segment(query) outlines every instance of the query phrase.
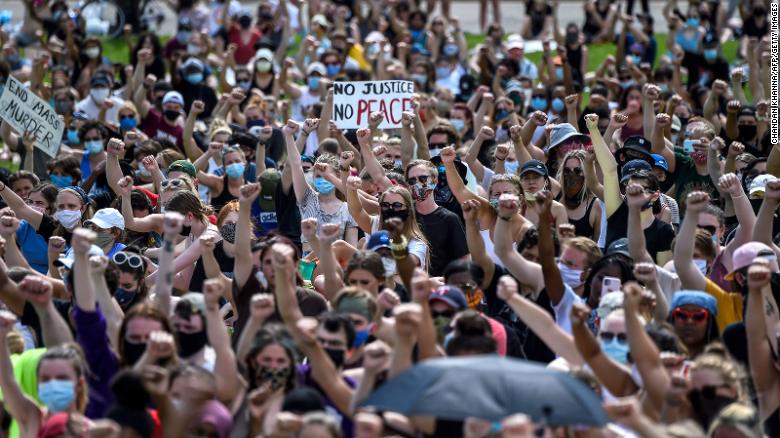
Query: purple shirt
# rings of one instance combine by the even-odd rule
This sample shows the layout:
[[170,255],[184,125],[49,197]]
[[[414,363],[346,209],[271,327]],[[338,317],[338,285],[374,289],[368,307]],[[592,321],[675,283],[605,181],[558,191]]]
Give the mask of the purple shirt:
[[[353,437],[353,423],[348,414],[346,415],[338,410],[338,409],[329,398],[321,387],[317,384],[312,375],[312,368],[310,364],[301,364],[297,366],[298,385],[307,386],[317,391],[325,400],[327,413],[340,420],[342,431],[345,437]],[[344,382],[352,389],[356,388],[357,384],[352,378],[343,375]]]
[[113,396],[110,385],[112,379],[119,369],[118,359],[110,346],[107,334],[107,325],[106,320],[98,306],[94,312],[86,312],[76,306],[72,314],[76,329],[76,339],[84,353],[89,371],[86,377],[89,387],[89,400],[84,414],[91,419],[99,419],[104,417],[106,411],[113,401]]

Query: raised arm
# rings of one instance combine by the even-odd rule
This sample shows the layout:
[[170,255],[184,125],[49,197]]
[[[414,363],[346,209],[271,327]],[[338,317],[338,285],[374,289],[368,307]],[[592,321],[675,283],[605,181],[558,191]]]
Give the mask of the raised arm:
[[638,184],[630,184],[626,189],[626,201],[629,209],[627,233],[629,252],[635,263],[646,262],[651,263],[655,263],[646,248],[646,241],[641,221],[641,209],[650,201],[650,195],[646,194],[643,187]]
[[690,192],[687,197],[687,208],[677,239],[674,250],[674,266],[684,289],[701,290],[705,290],[706,283],[706,279],[696,266],[693,260],[695,238],[697,229],[699,215],[707,206],[710,199],[708,194],[704,192]]
[[543,274],[541,265],[526,260],[514,247],[514,240],[511,235],[510,221],[522,219],[516,214],[519,208],[519,198],[513,195],[503,194],[499,199],[498,219],[495,225],[493,240],[495,253],[513,276],[521,281],[535,292],[541,291],[545,287]]
[[483,290],[488,288],[495,272],[496,265],[486,252],[484,241],[480,231],[480,226],[478,219],[480,204],[474,200],[469,200],[462,203],[462,209],[465,222],[465,227],[468,249],[473,262],[477,263],[483,270],[484,274],[483,284],[481,286]]
[[154,303],[156,307],[166,315],[170,314],[172,287],[173,289],[173,277],[175,276],[174,263],[174,257],[175,236],[179,235],[182,226],[183,216],[175,212],[166,212],[164,219],[164,226],[162,250],[159,257],[159,262],[155,280],[154,295]]
[[29,275],[19,283],[19,289],[26,298],[33,306],[41,324],[43,345],[50,348],[70,342],[73,342],[73,337],[68,324],[58,312],[53,303],[53,289],[52,284],[49,280],[42,276],[34,275]]
[[536,194],[536,200],[534,204],[538,211],[539,221],[539,258],[543,274],[546,292],[550,299],[553,305],[557,305],[563,297],[565,292],[564,285],[559,269],[557,265],[553,239],[554,230],[552,209],[553,197],[551,192],[546,190]]
[[748,348],[748,355],[753,383],[758,396],[761,418],[766,418],[780,406],[780,373],[775,365],[766,326],[765,307],[765,296],[772,297],[771,283],[771,271],[766,261],[757,260],[748,268],[748,285],[749,289],[745,320]]
[[752,239],[770,246],[778,257],[780,257],[780,247],[774,244],[772,233],[774,213],[780,203],[780,180],[768,181],[765,188],[764,198],[755,222]]
[[273,294],[263,293],[257,293],[252,296],[250,303],[250,317],[240,334],[239,341],[236,348],[236,356],[241,360],[246,357],[251,350],[253,345],[256,333],[261,329],[266,320],[270,318],[275,312],[275,300]]
[[111,345],[115,351],[119,350],[120,341],[119,337],[119,333],[124,314],[121,307],[113,297],[111,292],[108,287],[105,277],[105,270],[108,264],[108,258],[102,255],[90,257],[89,261],[90,267],[89,271],[92,283],[95,289],[95,294],[96,300],[105,318],[107,326],[106,331]]
[[369,128],[361,128],[357,130],[356,134],[361,154],[365,167],[373,182],[378,186],[380,190],[385,190],[391,186],[392,186],[392,182],[388,179],[382,167],[374,154],[371,145],[371,132]]
[[[321,224],[319,234],[315,237],[315,241],[319,243],[319,267],[325,278],[325,296],[331,303],[340,290],[345,286],[340,272],[341,270],[332,249],[335,242],[338,238],[340,233],[340,224]],[[304,233],[310,235],[316,230],[317,222],[315,218],[305,219],[301,226]]]
[[[6,342],[0,342],[0,385],[4,398],[3,403],[5,408],[9,413],[19,424],[21,433],[30,436],[36,435],[42,420],[42,412],[35,402],[22,391],[14,375],[14,368],[10,356],[10,352]],[[17,319],[12,313],[0,309],[0,335],[4,341],[8,333],[12,332]]]
[[283,132],[285,140],[287,152],[287,162],[285,168],[289,167],[292,178],[292,183],[296,199],[299,203],[303,201],[307,189],[310,189],[305,177],[302,166],[300,153],[295,146],[295,142],[293,135],[299,128],[299,124],[289,119],[287,123],[283,128]]
[[294,66],[295,62],[291,59],[286,59],[282,66],[278,79],[280,88],[293,100],[299,100],[303,94],[303,91],[297,86],[293,84],[288,81],[288,70]]
[[221,377],[216,380],[216,394],[218,399],[227,403],[234,400],[241,387],[240,376],[235,355],[231,346],[231,340],[220,312],[219,304],[219,298],[224,295],[225,285],[218,279],[206,279],[203,284],[203,293],[206,306],[206,329],[209,345],[215,350],[216,356],[214,374]]
[[333,108],[333,98],[334,92],[332,87],[327,92],[325,101],[322,107],[319,123],[317,129],[318,138],[321,141],[329,137],[330,122],[332,118]]
[[445,168],[446,175],[448,184],[453,195],[455,196],[459,203],[478,198],[478,195],[472,192],[467,188],[455,166],[456,153],[452,146],[449,146],[442,149],[440,156]]
[[254,203],[261,191],[261,187],[259,183],[252,183],[241,186],[239,193],[239,217],[236,226],[235,253],[234,266],[234,280],[239,289],[243,288],[252,273],[253,267],[251,248],[251,240],[252,235],[251,228],[251,211]]
[[655,102],[660,99],[661,91],[659,87],[653,84],[645,84],[643,88],[642,110],[643,116],[643,130],[645,138],[653,138],[653,134],[655,130],[655,122],[656,118],[655,109]]
[[146,78],[146,67],[153,62],[153,58],[151,49],[141,49],[138,53],[138,60],[133,77],[133,81],[137,86],[135,92],[132,96],[133,102],[136,106],[139,112],[140,119],[145,119],[151,107],[146,96],[148,86],[157,80],[153,76]]
[[[355,220],[360,228],[366,233],[371,233],[371,222],[372,218],[363,208],[359,198],[358,191],[361,184],[360,178],[351,176],[347,177],[348,173],[344,172],[342,176],[342,180],[346,189],[346,195],[348,207],[350,214]],[[346,162],[345,155],[348,154],[347,157],[352,154],[349,152],[342,152],[342,162]]]
[[485,167],[478,159],[479,152],[481,151],[482,145],[486,139],[491,139],[495,137],[494,131],[489,127],[483,126],[480,130],[478,135],[473,139],[468,149],[464,160],[476,178],[480,182],[484,179]]
[[122,200],[121,205],[122,214],[125,222],[126,229],[137,232],[142,233],[154,231],[158,232],[162,231],[162,215],[158,214],[152,214],[142,218],[135,218],[131,203],[131,196],[133,179],[129,175],[120,179],[117,183],[117,192],[120,196]]
[[28,206],[23,199],[4,184],[5,183],[0,182],[0,196],[11,209],[18,218],[26,220],[37,232],[43,217],[43,213]]
[[618,174],[617,162],[614,156],[607,146],[598,129],[598,116],[595,114],[589,114],[585,116],[586,122],[591,138],[596,159],[601,169],[604,176],[604,193],[607,217],[612,216],[622,204],[623,200],[621,195]]
[[184,151],[187,158],[194,163],[199,157],[203,155],[203,151],[196,144],[193,136],[195,124],[199,115],[205,110],[205,105],[203,101],[199,100],[194,100],[188,113],[184,128],[183,139]]
[[[742,245],[752,240],[754,231],[757,230],[756,223],[756,216],[750,203],[744,191],[742,184],[734,173],[729,173],[722,176],[718,183],[721,193],[727,194],[731,199],[737,219],[739,224],[734,239],[726,246],[725,250],[727,255],[725,259],[730,261],[734,251]],[[726,268],[731,270],[731,264],[727,263]]]

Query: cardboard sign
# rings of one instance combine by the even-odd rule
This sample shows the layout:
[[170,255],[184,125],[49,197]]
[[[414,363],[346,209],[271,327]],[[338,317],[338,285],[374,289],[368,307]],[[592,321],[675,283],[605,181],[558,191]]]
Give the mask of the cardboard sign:
[[340,129],[353,129],[368,127],[370,113],[378,111],[384,113],[384,119],[378,128],[383,129],[401,128],[402,124],[402,112],[412,110],[412,100],[414,92],[414,83],[410,81],[390,80],[386,81],[371,81],[335,82],[333,86],[334,94],[332,119]]
[[64,127],[64,123],[52,107],[46,102],[24,87],[24,85],[10,75],[0,98],[0,117],[22,136],[28,131],[32,132],[35,137],[35,146],[51,157],[55,157],[60,147]]

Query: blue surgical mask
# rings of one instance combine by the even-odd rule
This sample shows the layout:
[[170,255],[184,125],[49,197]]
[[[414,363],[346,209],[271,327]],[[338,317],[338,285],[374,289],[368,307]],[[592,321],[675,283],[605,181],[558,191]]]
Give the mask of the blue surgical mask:
[[661,93],[668,93],[670,89],[668,84],[666,83],[660,83],[658,85],[660,89]]
[[137,121],[135,118],[130,117],[121,119],[120,124],[120,129],[124,131],[126,131],[134,129],[137,125]]
[[561,66],[556,66],[555,69],[555,75],[557,80],[563,80],[564,78],[564,68]]
[[703,259],[694,259],[693,261],[697,268],[702,274],[706,276],[707,274],[707,261]]
[[635,83],[636,82],[632,79],[629,80],[620,82],[620,86],[622,89],[626,89],[634,85]]
[[505,109],[501,109],[496,111],[495,116],[496,121],[500,121],[505,119],[510,116],[510,111],[509,111]]
[[49,411],[54,413],[64,411],[74,402],[76,397],[75,390],[75,383],[69,380],[52,379],[44,383],[39,383],[38,388],[38,397],[42,403],[46,406]]
[[399,159],[395,159],[393,163],[394,163],[394,167],[399,168],[401,168],[403,164],[402,160]]
[[317,177],[313,179],[313,184],[315,189],[318,193],[326,195],[332,193],[335,189],[335,185],[329,181],[322,177]]
[[236,85],[246,92],[249,91],[252,85],[251,81],[238,81]]
[[694,146],[695,145],[699,144],[699,140],[695,140],[687,138],[683,141],[683,151],[689,154],[694,152],[695,151]]
[[465,121],[461,119],[451,119],[450,121],[455,129],[458,131],[462,131],[465,127]]
[[560,98],[554,98],[552,102],[552,109],[557,113],[558,113],[562,112],[565,108],[565,102]]
[[195,73],[192,73],[185,76],[186,81],[194,85],[201,83],[203,79],[203,73],[199,72]]
[[359,348],[364,345],[370,335],[369,331],[370,330],[366,329],[364,330],[356,331],[355,334],[355,340],[354,338],[353,348]]
[[546,111],[548,107],[548,103],[546,99],[539,97],[535,97],[531,99],[531,107],[536,111]]
[[74,129],[68,129],[67,134],[67,140],[68,144],[72,145],[76,145],[80,142],[78,130]]
[[516,175],[519,167],[519,162],[516,160],[506,160],[504,164],[506,174],[511,174]]
[[226,166],[225,171],[227,175],[230,179],[238,179],[242,178],[245,170],[245,163],[234,163]]
[[605,354],[614,360],[618,362],[623,364],[627,363],[627,358],[629,351],[629,345],[626,343],[621,343],[615,336],[610,342],[606,342],[602,340],[600,340],[601,347]]
[[717,59],[718,55],[718,50],[716,49],[706,49],[703,51],[703,55],[705,59],[705,60],[710,61]]
[[632,55],[632,60],[635,65],[639,65],[642,61],[642,57],[639,55]]
[[93,155],[103,152],[104,148],[102,140],[94,140],[85,142],[84,147],[88,154]]
[[311,90],[319,89],[320,80],[320,76],[310,76],[308,79],[307,84],[308,82],[308,88]]
[[66,175],[55,175],[51,174],[50,177],[51,182],[58,188],[64,188],[73,185],[73,177]]
[[441,79],[446,78],[450,75],[450,68],[445,66],[441,67],[437,67],[436,70],[436,74],[437,78]]
[[700,19],[697,17],[689,17],[687,20],[687,25],[690,27],[698,27],[700,24]]
[[427,84],[428,78],[429,77],[425,74],[411,74],[411,79],[420,86],[423,87]]
[[326,66],[326,70],[327,76],[332,77],[336,76],[341,70],[341,66],[336,64],[330,64]]

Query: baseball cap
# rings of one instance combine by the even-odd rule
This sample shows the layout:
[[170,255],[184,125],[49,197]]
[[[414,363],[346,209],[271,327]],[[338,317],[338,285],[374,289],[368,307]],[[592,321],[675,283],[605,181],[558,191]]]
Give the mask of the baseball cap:
[[648,140],[641,136],[632,136],[625,140],[622,148],[617,151],[616,154],[619,155],[624,152],[629,151],[634,151],[643,155],[646,156],[648,161],[652,161],[650,149],[651,144]]
[[765,244],[753,241],[755,242],[748,242],[742,245],[733,252],[732,259],[732,271],[725,275],[724,279],[729,281],[733,280],[736,272],[751,265],[756,257],[761,257],[769,260],[771,272],[778,272],[777,257],[773,250]]
[[107,76],[103,74],[98,74],[91,77],[90,84],[92,87],[101,86],[106,87],[110,86],[110,82]]
[[510,34],[507,39],[506,46],[507,50],[518,49],[524,49],[524,40],[521,35],[517,34]]
[[258,200],[261,210],[261,211],[268,212],[275,211],[275,198],[276,188],[282,175],[274,168],[268,168],[258,176],[258,181],[261,185],[262,189]]
[[379,231],[372,233],[369,238],[365,249],[372,251],[376,251],[383,248],[390,248],[391,241],[389,232],[385,230],[379,230]]
[[183,106],[184,105],[184,101],[183,97],[179,92],[175,91],[168,91],[164,96],[162,101],[163,105],[169,103],[176,103]]
[[176,314],[184,319],[189,319],[190,315],[195,313],[199,313],[202,315],[206,315],[206,306],[204,297],[202,293],[197,293],[191,292],[182,296],[175,305],[174,312]]
[[196,178],[196,170],[193,163],[187,160],[177,160],[169,165],[168,172],[169,173],[177,171],[183,172],[187,174],[193,178]]
[[325,76],[327,73],[325,66],[321,63],[319,62],[315,62],[311,64],[310,64],[307,69],[307,75],[310,75],[315,72],[321,74],[319,75]]
[[312,16],[311,23],[313,24],[317,24],[323,27],[327,28],[329,25],[329,23],[325,16],[321,14],[318,14],[313,17]]
[[[58,259],[54,261],[54,266],[60,266],[64,267],[68,269],[72,269],[73,264],[75,260],[75,253],[71,250],[62,255]],[[96,245],[93,244],[90,248],[88,252],[88,257],[104,255],[104,253],[102,249]]]
[[521,168],[519,174],[522,175],[528,172],[533,172],[538,174],[542,176],[548,176],[548,171],[544,163],[540,162],[542,161],[532,159],[524,163]]
[[768,174],[763,174],[756,177],[750,182],[749,189],[749,195],[759,195],[759,192],[762,197],[767,183],[776,180],[775,176]]
[[93,224],[102,229],[118,228],[124,230],[125,226],[124,218],[120,212],[113,208],[104,208],[97,211],[92,218],[86,221],[84,225]]
[[714,297],[704,292],[691,290],[681,290],[674,294],[670,307],[670,311],[681,306],[688,305],[692,305],[706,309],[714,316],[717,316],[718,310],[717,302]]
[[468,303],[464,294],[459,288],[448,285],[444,285],[435,289],[431,294],[429,298],[429,302],[437,301],[441,301],[454,308],[457,310],[463,310],[468,307]]
[[621,178],[620,182],[623,183],[627,181],[633,175],[642,170],[651,171],[652,169],[651,165],[647,161],[639,159],[634,159],[629,161],[622,167],[621,172]]
[[[459,174],[464,182],[465,184],[466,180],[468,171],[467,167],[459,157],[455,157],[454,164]],[[435,156],[430,159],[430,162],[438,168],[443,165],[442,160],[440,156]]]
[[205,71],[205,67],[203,63],[200,59],[194,57],[190,57],[181,65],[181,69],[182,71],[192,67],[196,68],[201,71]]
[[270,49],[266,48],[261,48],[263,49],[258,50],[256,54],[256,60],[262,59],[273,62],[274,57],[273,53]]
[[657,167],[667,172],[668,172],[668,164],[666,160],[662,155],[656,154],[652,154],[653,159],[655,160],[654,167]]
[[605,256],[616,254],[621,254],[630,257],[630,254],[628,250],[628,238],[623,237],[614,241],[608,246],[606,251]]

